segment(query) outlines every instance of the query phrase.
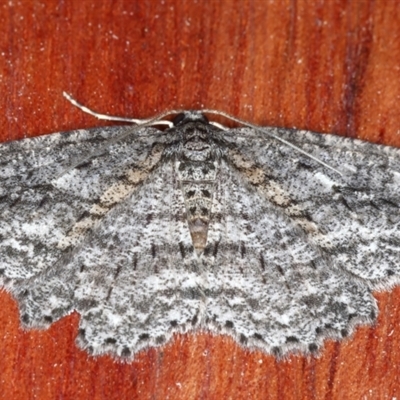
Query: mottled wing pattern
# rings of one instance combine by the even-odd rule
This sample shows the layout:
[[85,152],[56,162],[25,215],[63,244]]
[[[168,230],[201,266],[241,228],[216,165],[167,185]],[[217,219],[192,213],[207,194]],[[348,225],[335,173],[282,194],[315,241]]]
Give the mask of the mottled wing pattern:
[[173,162],[164,162],[133,195],[106,216],[97,230],[85,242],[85,246],[77,257],[66,267],[74,271],[79,270],[74,299],[75,307],[81,315],[79,342],[94,354],[98,354],[108,351],[127,357],[131,356],[144,347],[163,344],[176,331],[184,332],[196,325],[198,318],[204,307],[205,299],[201,289],[202,279],[188,229],[182,194]]
[[347,273],[374,288],[381,288],[399,281],[400,269],[399,257],[400,253],[400,150],[386,146],[382,146],[332,135],[326,135],[303,131],[268,128],[273,133],[287,140],[341,172],[341,175],[291,148],[274,140],[254,139],[254,131],[247,129],[240,130],[242,135],[239,140],[239,132],[233,134],[237,146],[246,157],[252,161],[252,166],[248,170],[251,182],[252,168],[260,171],[259,180],[253,182],[253,186],[257,186],[267,199],[278,207],[296,223],[308,236],[310,242],[318,246],[330,260],[330,266]]
[[316,352],[325,337],[346,337],[356,324],[375,320],[378,306],[370,290],[389,286],[399,281],[400,229],[400,150],[328,135],[274,128],[265,128],[329,165],[332,169],[293,148],[253,128],[222,130],[210,126],[200,112],[186,112],[176,119],[174,128],[161,132],[152,128],[115,127],[77,131],[8,143],[0,146],[0,281],[18,300],[23,324],[29,327],[44,327],[75,309],[81,314],[78,343],[93,354],[108,352],[130,359],[143,347],[163,344],[174,332],[204,329],[229,334],[245,346],[280,355],[291,350]]
[[328,135],[269,128],[272,133],[289,141],[343,173],[333,171],[286,145],[246,128],[225,133],[226,147],[226,164],[222,163],[215,201],[216,214],[223,215],[221,223],[215,222],[211,225],[206,256],[210,257],[209,288],[210,298],[207,310],[207,322],[214,331],[224,331],[251,347],[256,347],[278,354],[295,349],[315,351],[324,338],[347,336],[356,324],[375,320],[377,308],[370,289],[386,287],[398,282],[400,271],[399,259],[400,253],[400,150]]
[[[67,276],[64,266],[80,252],[84,245],[83,241],[108,213],[140,186],[149,173],[159,162],[163,149],[163,138],[158,130],[147,128],[128,135],[133,127],[112,127],[106,128],[76,131],[1,144],[0,151],[0,270],[2,283],[19,299],[23,322],[30,326],[45,326],[71,310],[75,283],[73,276]],[[45,282],[45,287],[39,287]]]
[[375,317],[377,309],[375,300],[366,285],[360,285],[334,266],[334,261],[309,239],[308,234],[276,205],[266,199],[264,193],[249,183],[244,171],[240,172],[224,161],[221,166],[216,192],[214,213],[209,234],[209,243],[203,256],[209,266],[207,277],[208,302],[205,323],[212,331],[228,333],[244,345],[280,355],[290,350],[316,351],[326,336],[337,337],[347,336],[350,328],[355,322],[370,321]]

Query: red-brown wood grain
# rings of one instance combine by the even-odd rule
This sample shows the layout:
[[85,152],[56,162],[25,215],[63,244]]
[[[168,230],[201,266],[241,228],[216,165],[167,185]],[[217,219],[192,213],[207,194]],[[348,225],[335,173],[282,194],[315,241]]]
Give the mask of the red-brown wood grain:
[[[258,124],[301,128],[350,136],[400,147],[400,3],[394,0],[341,1],[337,0],[199,1],[168,0],[164,1],[99,1],[11,0],[0,4],[0,140],[4,141],[70,129],[106,125],[71,106],[61,95],[65,90],[90,107],[105,113],[144,117],[169,108],[217,108]],[[282,361],[261,353],[244,350],[227,337],[213,337],[206,333],[178,335],[164,347],[141,352],[131,364],[121,364],[108,357],[90,358],[74,344],[80,315],[75,313],[58,321],[47,331],[23,331],[20,327],[16,303],[9,294],[0,291],[0,399],[377,399],[400,398],[400,288],[377,294],[380,312],[376,326],[359,328],[353,336],[342,343],[327,341],[319,358],[292,356]]]

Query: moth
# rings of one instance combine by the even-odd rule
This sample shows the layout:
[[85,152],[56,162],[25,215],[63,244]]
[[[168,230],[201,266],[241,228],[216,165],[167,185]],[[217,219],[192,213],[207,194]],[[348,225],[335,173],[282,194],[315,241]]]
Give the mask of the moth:
[[[316,353],[326,338],[340,339],[351,334],[355,326],[375,322],[378,309],[372,290],[388,289],[399,282],[400,228],[400,153],[398,149],[332,135],[282,128],[247,126],[231,129],[209,122],[205,112],[189,111],[176,114],[172,123],[158,119],[133,120],[137,125],[107,127],[65,132],[0,144],[0,283],[18,302],[22,326],[26,328],[45,328],[75,310],[81,315],[77,344],[93,355],[109,353],[121,360],[132,360],[139,350],[165,344],[174,333],[203,331],[231,336],[243,347],[281,356],[289,352]],[[168,129],[160,130],[155,126],[168,123]]]

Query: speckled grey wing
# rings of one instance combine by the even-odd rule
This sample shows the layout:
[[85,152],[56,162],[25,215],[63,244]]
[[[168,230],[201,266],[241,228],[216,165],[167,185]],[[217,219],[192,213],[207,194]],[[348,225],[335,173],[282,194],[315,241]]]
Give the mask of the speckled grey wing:
[[65,267],[78,272],[74,300],[75,308],[81,314],[79,344],[93,354],[109,352],[119,356],[130,358],[143,348],[164,344],[176,331],[185,332],[196,326],[205,304],[203,289],[203,279],[191,240],[187,222],[183,194],[172,162],[167,161],[160,166],[132,196],[113,210],[104,220],[101,225],[86,242],[78,257]]
[[[8,258],[2,262],[6,282],[19,302],[22,321],[26,327],[44,327],[75,309],[81,316],[78,343],[93,354],[111,353],[129,359],[139,350],[150,345],[161,345],[176,331],[185,331],[195,325],[204,303],[198,266],[186,221],[184,201],[173,162],[163,158],[165,143],[173,139],[151,129],[142,132],[145,137],[127,137],[122,140],[108,142],[100,148],[106,153],[88,159],[86,154],[80,153],[69,158],[84,160],[71,169],[71,162],[65,162],[63,168],[55,167],[56,171],[43,176],[43,162],[37,168],[39,183],[34,185],[27,179],[28,187],[19,192],[15,176],[8,189],[18,193],[20,201],[14,205],[3,201],[6,217],[1,223],[11,241],[3,240],[1,249]],[[37,246],[39,250],[21,254],[22,246]],[[52,154],[59,150],[60,141],[56,136],[57,145]],[[8,251],[12,244],[16,252]]]
[[[318,247],[327,260],[329,265],[346,273],[353,278],[360,278],[363,283],[377,289],[399,282],[400,266],[400,149],[378,145],[333,135],[326,135],[303,131],[268,128],[274,134],[287,140],[341,172],[343,176],[329,169],[286,145],[257,133],[250,129],[233,130],[227,135],[227,139],[233,142],[250,161],[250,175],[248,180],[286,215],[307,234],[309,242]],[[234,159],[232,164],[238,164]],[[259,171],[258,175],[253,171]]]
[[290,217],[266,197],[262,191],[250,184],[244,170],[240,171],[224,161],[221,165],[209,234],[209,240],[203,256],[209,266],[206,281],[207,307],[204,320],[207,327],[216,333],[224,332],[232,336],[243,345],[279,355],[291,350],[316,351],[325,337],[342,337],[347,335],[356,322],[371,321],[376,313],[376,303],[367,286],[354,281],[333,265],[333,260],[323,253],[304,230]]
[[[146,129],[113,144],[111,139],[122,135],[132,129],[131,127],[111,127],[67,132],[0,144],[0,274],[8,283],[10,279],[26,279],[31,277],[57,262],[65,251],[58,245],[67,235],[78,220],[85,218],[104,192],[124,175],[125,169],[140,164],[147,156],[157,138],[153,129]],[[139,137],[147,134],[146,138]]]
[[154,129],[145,128],[128,135],[132,127],[110,127],[56,134],[2,144],[0,150],[0,263],[1,281],[18,299],[24,324],[30,326],[46,326],[52,321],[71,311],[75,280],[64,267],[79,254],[89,233],[101,223],[102,219],[139,186],[159,161],[162,156],[164,136]]

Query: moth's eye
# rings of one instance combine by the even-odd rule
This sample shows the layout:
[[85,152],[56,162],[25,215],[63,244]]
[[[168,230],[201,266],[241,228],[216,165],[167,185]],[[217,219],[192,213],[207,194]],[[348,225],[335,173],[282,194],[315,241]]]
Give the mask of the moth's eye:
[[202,122],[206,123],[204,124],[209,124],[209,119],[203,114],[201,114],[202,118]]
[[179,113],[181,114],[176,115],[172,122],[173,122],[174,126],[176,126],[185,119],[185,114],[183,113]]

